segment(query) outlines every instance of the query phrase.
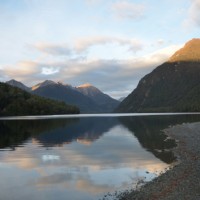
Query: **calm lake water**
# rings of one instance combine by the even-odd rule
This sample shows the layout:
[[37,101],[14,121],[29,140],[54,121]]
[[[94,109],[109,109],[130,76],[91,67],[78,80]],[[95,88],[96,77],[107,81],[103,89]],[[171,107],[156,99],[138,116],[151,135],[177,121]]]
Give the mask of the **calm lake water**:
[[160,131],[172,125],[188,122],[200,121],[200,115],[179,115],[145,116],[100,116],[102,117],[94,116],[90,116],[65,118],[65,117],[49,119],[26,118],[24,119],[0,120],[0,199],[7,200],[20,200],[24,199],[33,200],[94,200],[103,197],[106,193],[133,187],[138,179],[150,180],[156,176],[176,160],[169,149],[175,146],[175,142],[169,139]]

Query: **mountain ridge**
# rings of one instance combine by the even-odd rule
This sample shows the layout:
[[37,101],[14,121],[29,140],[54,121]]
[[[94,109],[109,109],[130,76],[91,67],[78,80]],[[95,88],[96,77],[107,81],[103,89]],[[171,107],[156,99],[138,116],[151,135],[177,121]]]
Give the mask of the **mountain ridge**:
[[66,114],[77,114],[80,112],[78,108],[74,106],[68,105],[63,102],[56,101],[31,94],[31,93],[14,86],[12,86],[6,83],[1,83],[0,81],[0,116],[17,116],[22,115],[20,116],[33,115],[45,115]]
[[27,86],[20,82],[15,80],[16,79],[12,79],[10,80],[5,82],[5,83],[15,87],[17,87],[28,92],[31,91],[31,88],[27,87]]
[[[108,95],[103,93],[99,89],[92,85],[88,83],[75,87],[72,86],[68,84],[65,84],[61,82],[55,82],[51,80],[46,80],[44,81],[39,83],[35,85],[30,88],[29,87],[29,92],[43,97],[50,98],[56,100],[64,101],[66,103],[80,107],[81,113],[106,113],[111,112],[118,106],[119,102]],[[14,82],[12,81],[8,81],[8,84],[12,82],[14,86],[18,87],[23,84],[24,88],[28,87],[26,86],[22,83],[14,80]]]
[[92,99],[95,103],[106,110],[108,111],[106,112],[111,112],[119,105],[119,101],[115,99],[114,99],[108,95],[99,90],[99,89],[88,83],[87,83],[80,86],[76,87],[76,90]]
[[[193,112],[200,111],[200,84],[199,80],[200,74],[200,52],[196,53],[197,49],[200,49],[200,39],[193,39],[185,44],[185,46],[176,52],[172,56],[168,61],[155,68],[152,72],[144,76],[139,82],[137,87],[125,99],[121,102],[119,106],[114,112]],[[190,52],[194,52],[194,54]]]
[[180,49],[173,54],[168,61],[169,62],[200,62],[200,39],[198,38],[193,38],[193,39],[189,41]]
[[66,103],[78,106],[80,109],[81,113],[87,113],[91,110],[95,112],[99,112],[98,108],[97,107],[94,102],[84,95],[72,89],[61,84],[50,84],[52,85],[48,85],[41,87],[40,87],[33,91],[33,93],[38,95],[41,96],[57,100],[60,100],[66,102]]

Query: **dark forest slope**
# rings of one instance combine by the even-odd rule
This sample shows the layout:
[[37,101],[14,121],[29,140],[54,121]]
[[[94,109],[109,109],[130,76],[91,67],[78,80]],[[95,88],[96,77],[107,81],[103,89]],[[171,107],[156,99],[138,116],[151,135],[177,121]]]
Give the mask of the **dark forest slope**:
[[200,39],[193,39],[187,43],[184,47],[175,53],[169,60],[169,61],[159,66],[150,73],[141,79],[137,87],[119,106],[115,112],[193,112],[200,111]]
[[61,114],[75,114],[79,113],[79,109],[77,107],[65,104],[64,102],[60,102],[33,95],[23,90],[16,87],[13,87],[9,85],[4,83],[0,83],[0,116],[9,116],[30,115],[40,115]]

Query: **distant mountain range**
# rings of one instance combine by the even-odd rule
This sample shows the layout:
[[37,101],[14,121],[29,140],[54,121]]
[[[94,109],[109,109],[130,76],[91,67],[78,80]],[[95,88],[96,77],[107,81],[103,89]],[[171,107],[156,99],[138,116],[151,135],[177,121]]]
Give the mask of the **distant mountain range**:
[[121,102],[127,97],[122,97],[117,100],[120,102]]
[[99,90],[99,89],[89,84],[85,84],[77,87],[75,89],[79,92],[93,100],[98,107],[104,112],[111,112],[119,105],[119,101],[110,97],[109,95],[105,94]]
[[59,83],[49,80],[42,82],[35,85],[30,88],[26,86],[22,83],[15,80],[11,80],[6,82],[8,84],[30,92],[30,93],[44,97],[53,99],[63,101],[68,104],[74,105],[80,108],[80,112],[83,113],[107,113],[111,112],[119,105],[119,101],[116,100],[105,94],[95,87],[89,84],[86,84],[76,87],[58,82]]
[[22,83],[15,80],[11,80],[5,83],[14,86],[33,94],[49,98],[56,100],[63,101],[68,104],[74,105],[80,108],[80,113],[109,113],[114,111],[117,112],[196,112],[200,112],[200,83],[199,79],[200,75],[200,39],[193,39],[186,43],[184,47],[179,50],[166,62],[156,68],[150,73],[143,77],[134,91],[124,99],[116,100],[105,94],[95,87],[89,84],[88,83],[77,87],[49,80],[39,83],[30,88]]
[[8,84],[14,87],[17,87],[21,89],[29,92],[30,90],[31,92],[31,88],[28,87],[22,83],[13,79],[12,80],[5,82]]
[[184,47],[179,50],[166,62],[155,69],[149,74],[148,74],[141,79],[136,89],[126,98],[121,102],[119,106],[114,112],[193,112],[200,111],[200,39],[193,39],[186,43]]

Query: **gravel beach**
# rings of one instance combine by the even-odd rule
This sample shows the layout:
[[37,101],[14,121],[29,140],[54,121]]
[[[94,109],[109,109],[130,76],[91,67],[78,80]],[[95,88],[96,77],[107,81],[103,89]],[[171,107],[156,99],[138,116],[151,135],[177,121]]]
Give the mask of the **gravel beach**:
[[155,179],[153,181],[146,184],[138,191],[133,191],[127,194],[121,196],[120,200],[200,200],[200,122],[195,123],[186,123],[181,125],[177,125],[169,128],[164,131],[167,135],[177,141],[177,147],[173,150],[178,159],[178,164]]

